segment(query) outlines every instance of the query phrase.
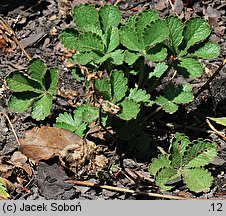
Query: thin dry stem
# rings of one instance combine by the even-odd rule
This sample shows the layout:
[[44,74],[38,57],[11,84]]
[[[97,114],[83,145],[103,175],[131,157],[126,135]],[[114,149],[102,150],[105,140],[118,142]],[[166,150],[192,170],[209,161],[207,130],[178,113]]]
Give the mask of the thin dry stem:
[[76,180],[66,180],[67,183],[71,183],[73,184],[85,186],[92,187],[96,187],[109,190],[115,191],[128,193],[141,195],[153,197],[163,198],[167,199],[180,200],[190,200],[193,198],[187,198],[176,196],[166,195],[154,193],[149,193],[137,191],[124,188],[121,188],[112,186],[104,185],[100,185],[93,183],[89,182],[85,182]]
[[20,147],[21,145],[19,139],[15,131],[14,127],[9,118],[7,114],[3,112],[0,112],[0,115],[4,115],[4,116],[7,120],[11,128],[17,142]]

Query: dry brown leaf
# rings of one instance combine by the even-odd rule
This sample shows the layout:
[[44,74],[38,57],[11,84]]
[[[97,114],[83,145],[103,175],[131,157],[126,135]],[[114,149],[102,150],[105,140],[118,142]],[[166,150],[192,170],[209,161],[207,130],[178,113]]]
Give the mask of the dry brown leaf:
[[86,139],[83,139],[73,133],[63,129],[51,127],[43,126],[40,128],[34,128],[26,133],[25,138],[20,140],[21,145],[20,149],[23,154],[37,163],[41,160],[47,160],[55,156],[59,156],[59,160],[64,167],[66,167],[75,173],[81,173],[79,174],[87,173],[89,174],[103,168],[107,164],[107,160],[105,156],[101,156],[100,148],[97,147],[95,143],[90,141]]
[[47,160],[57,155],[58,155],[59,151],[62,151],[66,146],[76,144],[80,144],[80,146],[83,142],[83,141],[80,137],[71,132],[67,131],[63,129],[45,126],[40,127],[42,128],[34,128],[31,130],[26,132],[25,138],[24,139],[20,139],[21,146],[20,147],[20,151],[29,158],[36,162],[37,163],[41,160]]

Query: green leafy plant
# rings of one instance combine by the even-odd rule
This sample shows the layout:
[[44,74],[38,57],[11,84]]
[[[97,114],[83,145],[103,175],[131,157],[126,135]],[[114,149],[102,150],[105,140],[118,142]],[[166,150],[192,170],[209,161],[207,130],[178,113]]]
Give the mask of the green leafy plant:
[[211,175],[211,174],[203,167],[213,161],[217,154],[217,152],[215,144],[207,140],[200,139],[190,142],[188,138],[183,134],[177,132],[174,138],[171,143],[169,154],[162,154],[157,158],[153,159],[149,166],[149,173],[155,177],[155,183],[164,190],[169,190],[175,187],[170,183],[178,178],[182,178],[184,182],[191,191],[197,192],[205,192],[209,190],[214,178]]
[[26,74],[22,72],[16,71],[11,73],[6,79],[7,84],[10,89],[13,93],[8,103],[10,109],[16,112],[23,112],[27,111],[29,107],[32,107],[32,112],[31,114],[34,119],[38,120],[42,120],[49,115],[52,107],[52,101],[57,89],[58,75],[58,69],[54,68],[47,69],[44,63],[41,59],[32,59],[28,65],[27,69],[28,73]]
[[54,126],[68,130],[77,134],[78,136],[83,137],[89,123],[93,122],[98,119],[99,113],[98,108],[92,106],[88,104],[84,104],[86,105],[81,106],[74,110],[73,115],[66,112],[62,114],[58,114],[60,115],[56,118],[56,123]]
[[77,51],[74,57],[80,64],[84,65],[90,63],[95,64],[99,64],[109,59],[110,59],[112,63],[117,65],[122,63],[124,58],[122,49],[116,49],[120,43],[119,38],[119,31],[118,26],[121,20],[121,15],[117,7],[110,5],[102,6],[98,13],[94,6],[90,5],[80,5],[74,8],[73,19],[76,24],[77,30],[73,29],[67,29],[61,33],[60,38],[65,47],[72,49],[76,49]]

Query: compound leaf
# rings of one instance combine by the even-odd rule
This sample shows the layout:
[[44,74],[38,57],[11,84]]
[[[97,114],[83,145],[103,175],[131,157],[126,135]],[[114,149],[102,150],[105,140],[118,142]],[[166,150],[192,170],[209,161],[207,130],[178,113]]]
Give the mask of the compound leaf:
[[82,119],[79,117],[74,117],[70,114],[66,112],[64,113],[59,115],[56,119],[56,124],[53,126],[60,128],[62,128],[68,130],[77,134],[78,136],[83,137],[84,133],[85,129],[86,131],[87,124],[85,123],[83,123]]

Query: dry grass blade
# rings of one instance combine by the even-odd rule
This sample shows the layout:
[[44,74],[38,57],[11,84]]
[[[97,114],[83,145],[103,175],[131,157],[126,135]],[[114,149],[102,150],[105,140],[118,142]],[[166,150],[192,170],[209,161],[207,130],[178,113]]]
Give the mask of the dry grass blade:
[[5,20],[0,16],[0,25],[2,32],[2,33],[7,32],[7,33],[11,38],[12,36],[13,41],[18,45],[29,61],[31,60],[31,57],[30,56],[23,47],[19,41],[14,31],[13,30]]

